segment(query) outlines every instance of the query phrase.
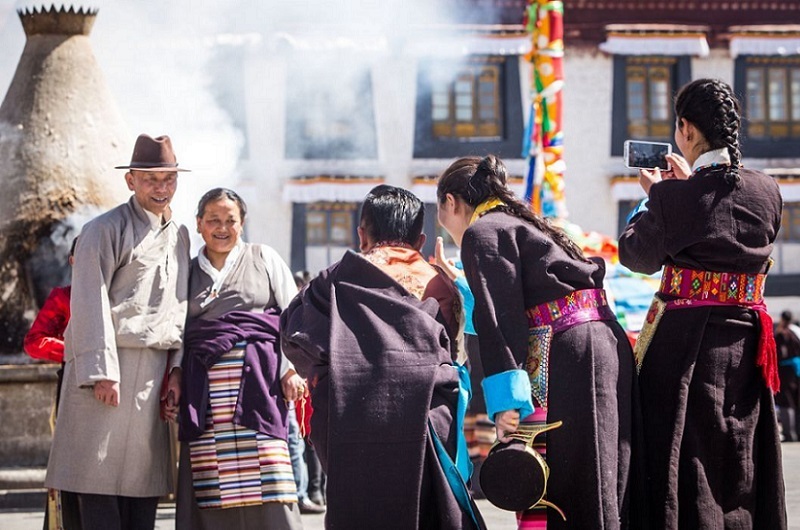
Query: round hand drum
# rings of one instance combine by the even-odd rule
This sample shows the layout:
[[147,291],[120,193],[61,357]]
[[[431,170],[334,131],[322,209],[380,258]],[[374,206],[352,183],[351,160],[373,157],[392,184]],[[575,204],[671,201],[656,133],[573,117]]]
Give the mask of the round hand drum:
[[512,511],[524,511],[543,500],[549,475],[549,469],[543,458],[525,442],[520,440],[513,440],[507,443],[499,443],[494,446],[481,466],[479,479],[481,487],[487,499],[496,506],[502,509]]
[[564,513],[556,506],[545,499],[550,470],[545,460],[532,446],[535,437],[544,432],[560,427],[562,422],[558,421],[552,424],[540,425],[521,424],[518,431],[507,435],[512,441],[495,443],[481,467],[479,479],[482,490],[486,497],[493,505],[508,511],[524,511],[538,505],[548,506],[556,510],[566,520]]

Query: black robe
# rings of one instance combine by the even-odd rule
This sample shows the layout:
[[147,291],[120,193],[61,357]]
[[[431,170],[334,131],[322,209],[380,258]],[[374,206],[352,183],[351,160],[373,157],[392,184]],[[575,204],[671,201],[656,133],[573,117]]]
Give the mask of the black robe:
[[282,314],[281,324],[284,354],[293,362],[299,374],[309,379],[314,410],[311,420],[311,437],[327,477],[328,498],[326,529],[470,529],[476,526],[459,508],[440,467],[427,430],[429,417],[450,455],[455,456],[455,414],[457,399],[458,376],[451,364],[450,340],[436,299],[419,300],[373,264],[353,253],[347,253],[342,261],[323,272],[306,287]]
[[[636,410],[633,354],[623,329],[616,321],[593,321],[578,325],[553,335],[549,359],[548,422],[563,421],[563,426],[547,433],[547,462],[551,471],[545,497],[566,512],[566,523],[554,510],[548,510],[548,529],[614,529],[630,527],[630,498],[635,491],[631,479]],[[486,377],[510,370],[523,369],[528,353],[529,331],[525,310],[568,295],[576,290],[602,288],[605,269],[602,260],[588,262],[574,259],[530,223],[502,211],[490,211],[475,222],[464,234],[461,256],[466,276],[475,298],[473,321],[479,338],[481,358]]]
[[[797,373],[793,365],[787,364],[793,359],[800,356],[800,338],[788,327],[784,327],[775,333],[776,349],[779,363],[787,363],[779,365],[780,390],[775,396],[776,405],[785,408],[797,409],[800,404],[798,393],[798,387],[800,383]],[[789,427],[784,425],[784,435],[790,435],[786,431]],[[793,433],[790,437],[795,437]]]
[[[760,331],[757,313],[741,307],[708,306],[668,311],[662,317],[643,362],[639,379],[640,383],[647,463],[647,488],[652,528],[727,528],[786,529],[786,516],[780,447],[773,399],[755,362]],[[780,223],[782,203],[777,183],[763,173],[741,168],[741,183],[733,190],[723,179],[724,169],[703,169],[687,180],[667,180],[652,185],[647,210],[633,218],[619,240],[620,261],[635,272],[654,273],[667,262],[686,268],[723,272],[764,273]]]

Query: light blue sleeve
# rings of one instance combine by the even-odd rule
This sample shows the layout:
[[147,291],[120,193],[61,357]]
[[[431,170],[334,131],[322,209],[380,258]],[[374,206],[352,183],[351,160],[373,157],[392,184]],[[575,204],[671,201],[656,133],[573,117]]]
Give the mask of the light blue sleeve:
[[473,323],[474,297],[470,289],[467,281],[465,275],[459,275],[454,281],[455,284],[462,297],[464,306],[465,320],[464,332],[472,335],[476,335]]
[[509,370],[485,378],[482,382],[489,420],[494,421],[494,414],[508,410],[518,410],[520,414],[520,419],[534,413],[534,407],[532,402],[530,380],[526,370]]
[[626,223],[630,223],[633,218],[638,214],[645,211],[648,211],[648,198],[643,198],[639,203],[628,215],[626,218]]

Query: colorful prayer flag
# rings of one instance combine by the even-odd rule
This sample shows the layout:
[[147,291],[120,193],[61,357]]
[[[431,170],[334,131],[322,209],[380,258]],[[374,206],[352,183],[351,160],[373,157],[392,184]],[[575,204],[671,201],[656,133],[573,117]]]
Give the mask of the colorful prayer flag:
[[532,63],[531,106],[529,123],[526,129],[522,156],[528,160],[528,171],[526,187],[526,199],[536,213],[547,217],[566,218],[568,214],[565,199],[562,120],[563,62],[564,49],[563,40],[563,1],[530,0],[526,12],[526,27],[532,38],[532,51],[525,57]]

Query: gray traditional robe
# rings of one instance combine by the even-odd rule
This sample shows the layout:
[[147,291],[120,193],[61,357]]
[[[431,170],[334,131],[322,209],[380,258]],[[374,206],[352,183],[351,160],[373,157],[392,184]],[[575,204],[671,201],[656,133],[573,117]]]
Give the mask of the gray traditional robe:
[[[72,282],[71,319],[65,333],[65,367],[60,406],[45,482],[47,487],[74,492],[141,497],[161,496],[171,491],[171,473],[169,467],[169,443],[167,425],[160,418],[160,388],[167,366],[180,366],[182,334],[186,316],[189,260],[189,241],[187,229],[171,221],[162,225],[131,197],[129,201],[90,221],[83,229],[76,248]],[[120,382],[119,407],[106,406],[94,397],[93,384],[101,379]]]

